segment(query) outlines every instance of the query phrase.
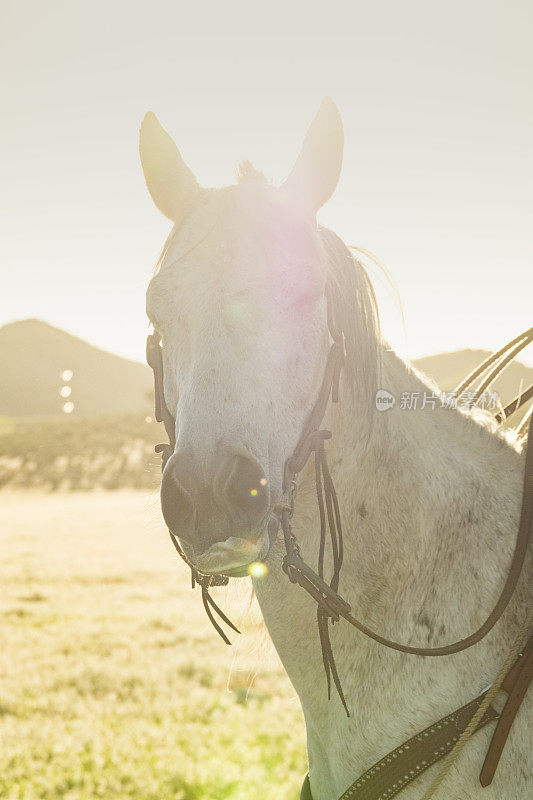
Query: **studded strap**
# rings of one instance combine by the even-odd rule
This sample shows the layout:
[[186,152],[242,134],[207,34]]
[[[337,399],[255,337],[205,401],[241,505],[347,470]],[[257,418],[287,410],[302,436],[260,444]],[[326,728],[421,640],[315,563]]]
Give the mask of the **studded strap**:
[[[359,777],[344,793],[339,800],[391,800],[408,784],[451,751],[483,700],[487,690],[473,700],[427,728],[410,739],[388,754]],[[490,706],[476,729],[478,730],[498,718],[498,713]]]

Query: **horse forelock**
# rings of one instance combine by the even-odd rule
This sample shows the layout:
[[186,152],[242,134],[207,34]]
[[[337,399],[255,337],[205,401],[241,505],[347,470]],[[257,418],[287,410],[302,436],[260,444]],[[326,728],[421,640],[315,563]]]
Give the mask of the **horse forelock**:
[[257,170],[251,162],[247,160],[243,160],[238,164],[237,171],[238,184],[249,183],[260,183],[265,184],[267,183],[265,175],[261,171]]
[[[364,266],[337,234],[323,226],[319,226],[318,234],[327,259],[327,279],[336,327],[343,331],[346,342],[346,364],[344,381],[349,388],[351,399],[357,403],[357,411],[370,417],[381,376],[381,339],[378,307],[372,283]],[[266,183],[264,176],[253,167],[249,161],[240,162],[238,175],[240,184]],[[172,243],[179,234],[179,227],[174,226],[168,236],[154,269],[154,275],[159,271]]]

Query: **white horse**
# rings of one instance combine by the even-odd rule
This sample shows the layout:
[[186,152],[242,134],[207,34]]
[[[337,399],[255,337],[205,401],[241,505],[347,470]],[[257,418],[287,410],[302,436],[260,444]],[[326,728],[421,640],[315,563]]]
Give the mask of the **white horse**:
[[[345,552],[339,591],[365,623],[381,634],[412,645],[441,645],[465,636],[479,626],[495,602],[508,571],[519,523],[524,465],[524,455],[486,422],[428,399],[435,388],[379,340],[372,293],[362,266],[334,233],[316,224],[316,213],[334,192],[342,165],[343,135],[341,117],[331,100],[324,99],[290,176],[280,188],[271,187],[249,164],[243,164],[238,185],[216,190],[200,188],[173,141],[150,112],[141,127],[141,158],[148,188],[157,207],[175,223],[147,292],[147,314],[163,338],[165,403],[176,418],[175,449],[165,468],[162,485],[162,512],[191,562],[203,572],[245,576],[247,564],[262,559],[269,569],[265,576],[253,578],[255,591],[270,635],[300,699],[306,723],[310,784],[313,800],[335,800],[374,762],[422,729],[472,699],[494,679],[526,615],[531,556],[504,617],[481,643],[457,655],[427,659],[392,651],[363,636],[342,620],[331,629],[332,646],[351,715],[348,719],[336,694],[328,702],[313,600],[281,571],[283,548],[272,511],[281,498],[284,463],[292,453],[320,387],[330,343],[324,295],[326,284],[335,287],[337,324],[345,333],[347,354],[339,404],[327,407],[325,425],[333,434],[326,447],[343,519]],[[533,795],[529,765],[532,700],[525,698],[492,784],[483,790],[477,777],[495,726],[489,725],[473,736],[436,794],[438,800],[522,800]],[[312,467],[309,463],[300,477],[292,525],[306,562],[316,569],[320,536]],[[401,793],[402,800],[419,798],[440,767],[434,766]],[[374,392],[381,387],[398,398],[395,407],[377,412]],[[407,410],[398,401],[404,392],[418,396],[418,409]],[[326,573],[332,559],[326,552]]]

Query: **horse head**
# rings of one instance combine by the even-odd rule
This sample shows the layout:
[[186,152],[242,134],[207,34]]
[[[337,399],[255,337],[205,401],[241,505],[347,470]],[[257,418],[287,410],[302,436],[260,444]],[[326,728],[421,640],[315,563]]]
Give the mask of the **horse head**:
[[330,342],[326,313],[327,257],[315,214],[334,192],[342,166],[343,124],[335,104],[326,97],[308,131],[301,152],[287,180],[279,187],[270,186],[248,163],[242,167],[238,185],[217,189],[203,189],[183,160],[176,145],[151,112],[146,115],[141,126],[140,155],[147,186],[156,205],[174,224],[147,292],[147,314],[162,339],[165,401],[176,422],[175,447],[164,468],[161,492],[163,516],[191,563],[203,573],[246,574],[247,564],[266,558],[278,527],[274,511],[282,496],[283,468],[295,446],[319,389]]

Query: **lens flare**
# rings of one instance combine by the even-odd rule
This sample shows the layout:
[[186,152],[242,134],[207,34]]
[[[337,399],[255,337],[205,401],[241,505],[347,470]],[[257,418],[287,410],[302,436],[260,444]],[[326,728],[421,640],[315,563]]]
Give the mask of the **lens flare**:
[[64,382],[68,382],[72,379],[73,375],[73,371],[69,369],[65,369],[67,370],[63,370],[61,374],[61,378]]
[[73,412],[74,408],[74,403],[70,401],[69,401],[65,403],[64,404],[62,408],[62,409],[64,413],[69,414]]
[[250,490],[250,495],[256,497],[258,493],[258,490],[254,488]]
[[259,578],[263,577],[267,574],[268,570],[267,565],[263,562],[253,562],[248,565],[248,571],[249,575],[255,578]]
[[61,397],[66,398],[70,396],[72,392],[72,388],[67,385],[65,385],[61,387],[60,392]]

